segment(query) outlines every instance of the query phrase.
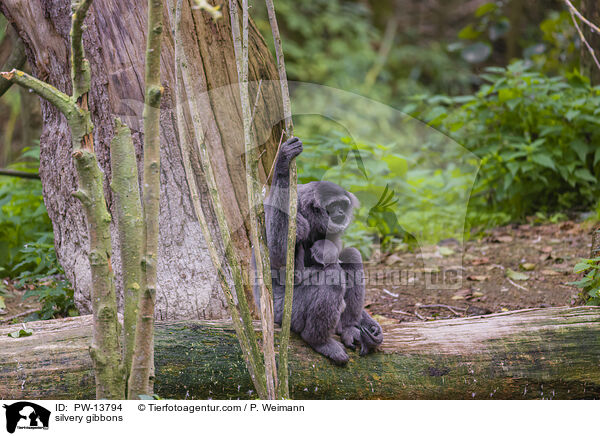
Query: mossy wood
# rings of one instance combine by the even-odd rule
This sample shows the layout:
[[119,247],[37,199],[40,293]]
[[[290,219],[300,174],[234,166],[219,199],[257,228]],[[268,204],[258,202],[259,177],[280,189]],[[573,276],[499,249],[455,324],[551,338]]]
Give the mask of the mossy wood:
[[[311,350],[295,334],[290,340],[290,395],[296,399],[488,399],[565,399],[600,398],[600,307],[568,308],[530,309],[488,316],[421,323],[384,324],[385,340],[381,351],[365,357],[352,353],[348,367],[338,368]],[[94,381],[88,349],[91,332],[91,317],[61,319],[27,324],[34,330],[33,336],[16,339],[8,337],[18,326],[0,326],[0,399],[94,399]],[[254,398],[255,394],[232,326],[229,322],[182,321],[156,324],[156,392],[164,398],[197,399]]]

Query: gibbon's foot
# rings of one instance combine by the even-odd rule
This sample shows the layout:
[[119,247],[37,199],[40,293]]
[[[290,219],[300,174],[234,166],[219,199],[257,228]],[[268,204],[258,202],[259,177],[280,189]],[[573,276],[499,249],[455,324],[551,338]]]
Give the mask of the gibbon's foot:
[[359,327],[360,333],[360,339],[359,341],[361,346],[360,355],[363,356],[375,350],[383,341],[383,332],[381,327],[364,309],[361,314],[361,318]]
[[355,326],[345,328],[340,335],[343,344],[348,348],[354,350],[356,349],[355,343],[360,343],[361,331]]
[[314,350],[332,360],[336,365],[343,366],[349,361],[349,357],[341,343],[333,339],[334,338],[329,338],[328,341],[322,344],[309,344]]

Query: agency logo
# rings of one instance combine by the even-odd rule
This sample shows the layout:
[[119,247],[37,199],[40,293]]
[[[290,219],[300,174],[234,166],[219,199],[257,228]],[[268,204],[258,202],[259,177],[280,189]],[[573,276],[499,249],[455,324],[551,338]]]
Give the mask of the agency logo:
[[6,417],[6,428],[9,433],[14,433],[16,429],[48,429],[50,416],[51,412],[43,407],[31,402],[21,401],[23,402],[17,402],[10,405],[4,405]]

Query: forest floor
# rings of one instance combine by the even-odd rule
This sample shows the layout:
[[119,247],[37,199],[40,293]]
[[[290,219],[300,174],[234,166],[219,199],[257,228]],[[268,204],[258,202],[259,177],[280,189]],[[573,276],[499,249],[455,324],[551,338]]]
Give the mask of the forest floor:
[[[462,247],[454,240],[436,246],[422,247],[414,252],[401,252],[379,256],[378,260],[367,263],[366,306],[368,311],[385,323],[454,318],[527,308],[560,306],[580,304],[579,289],[569,284],[581,276],[572,272],[579,258],[589,256],[591,224],[567,221],[555,224],[509,226],[489,230],[483,239],[469,241]],[[9,279],[3,279],[0,297],[5,306],[0,305],[0,324],[20,321],[41,307],[36,298],[22,299],[26,289],[17,290]],[[444,274],[447,280],[436,287],[426,284],[427,277],[439,280]]]
[[[453,318],[529,308],[573,305],[580,304],[579,289],[569,284],[579,279],[581,275],[573,273],[573,267],[581,257],[589,257],[591,224],[566,221],[555,224],[531,225],[514,225],[489,230],[483,239],[469,241],[462,247],[455,241],[451,240],[437,246],[423,247],[419,250],[385,255],[366,267],[367,284],[366,295],[367,310],[387,323]],[[445,272],[446,281],[438,287],[426,284],[428,276],[430,284],[438,282]]]
[[7,278],[1,279],[0,286],[0,325],[23,320],[32,315],[41,308],[41,303],[34,297],[22,299],[27,290],[33,289],[33,285],[29,285],[25,288],[17,289],[15,286],[15,282]]

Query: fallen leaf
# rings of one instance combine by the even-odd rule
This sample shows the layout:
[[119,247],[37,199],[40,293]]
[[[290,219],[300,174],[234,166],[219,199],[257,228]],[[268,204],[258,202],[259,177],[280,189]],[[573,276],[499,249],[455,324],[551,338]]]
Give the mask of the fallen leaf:
[[474,281],[486,281],[489,277],[490,276],[482,275],[469,275],[471,276],[467,276],[467,280]]
[[455,253],[455,251],[450,248],[445,246],[441,246],[440,248],[439,246],[439,253],[443,256],[449,256]]
[[536,264],[532,263],[524,263],[520,265],[521,268],[526,271],[531,271],[535,269],[536,268]]
[[509,310],[508,309],[503,307],[502,309],[501,307],[501,312],[508,312]]
[[387,265],[393,265],[393,264],[401,262],[401,258],[402,259],[399,255],[395,254],[392,254],[386,258],[384,262]]
[[33,330],[29,329],[22,329],[24,328],[20,329],[20,330],[9,333],[8,336],[13,338],[17,338],[30,336],[33,334]]
[[541,251],[545,253],[551,253],[553,249],[551,246],[547,246],[540,248],[540,252]]
[[552,276],[560,275],[560,272],[554,270],[544,269],[546,270],[541,270],[541,272],[543,275],[547,275]]
[[508,243],[513,241],[513,237],[512,237],[508,235],[501,235],[503,236],[498,236],[493,238],[492,241],[493,242]]
[[472,265],[476,266],[486,264],[490,261],[488,257],[479,257],[481,258],[476,258],[471,261]]
[[481,292],[474,292],[472,295],[472,297],[482,297],[484,294]]
[[515,271],[511,269],[507,269],[506,272],[506,276],[511,279],[517,281],[525,281],[529,279],[529,277],[527,274]]
[[4,297],[2,296],[0,296],[0,310],[2,310],[6,308],[6,303],[5,305]]
[[456,294],[451,297],[453,301],[454,300],[462,300],[471,295],[471,290],[469,289],[461,289],[456,292]]

